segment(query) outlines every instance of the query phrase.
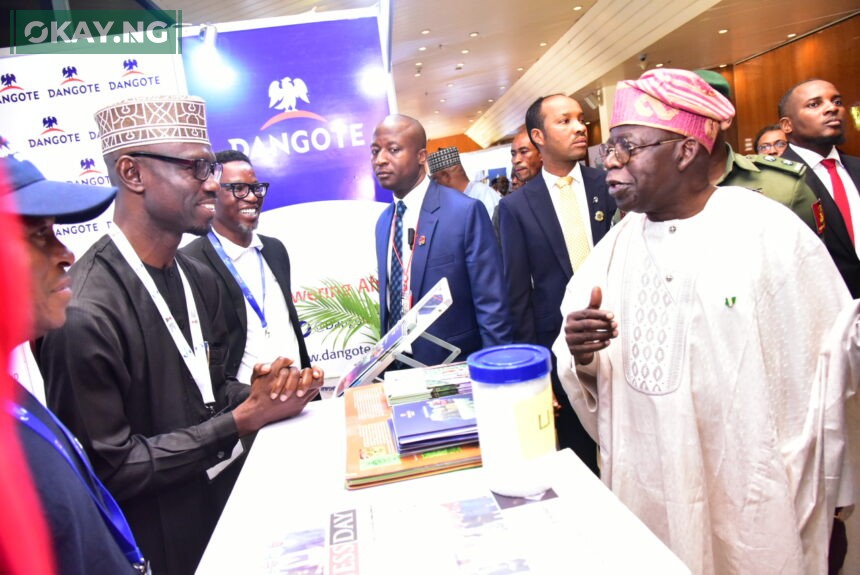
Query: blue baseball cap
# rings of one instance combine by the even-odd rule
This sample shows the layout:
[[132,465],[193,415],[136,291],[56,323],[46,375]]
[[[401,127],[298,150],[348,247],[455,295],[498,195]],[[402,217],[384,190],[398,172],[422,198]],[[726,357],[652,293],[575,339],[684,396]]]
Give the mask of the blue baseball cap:
[[93,219],[105,211],[113,200],[117,192],[116,187],[105,187],[47,180],[31,162],[17,159],[12,154],[0,159],[1,164],[11,190],[0,191],[13,194],[14,202],[7,209],[23,216],[38,217],[56,217],[56,223],[63,224],[79,223]]

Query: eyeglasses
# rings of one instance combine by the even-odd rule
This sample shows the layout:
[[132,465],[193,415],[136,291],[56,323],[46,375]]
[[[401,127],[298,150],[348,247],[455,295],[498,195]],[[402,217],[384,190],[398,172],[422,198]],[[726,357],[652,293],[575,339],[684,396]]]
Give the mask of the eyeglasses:
[[252,192],[257,199],[262,199],[266,196],[270,183],[258,182],[256,183],[222,183],[221,188],[225,190],[229,190],[236,199],[244,199]]
[[216,181],[220,180],[222,174],[223,168],[222,164],[217,162],[210,162],[204,158],[194,159],[190,159],[178,158],[145,152],[131,152],[125,155],[133,157],[145,157],[176,164],[192,170],[194,178],[202,182],[206,181],[211,175]]
[[675,139],[664,140],[652,143],[637,145],[632,145],[624,139],[620,139],[616,142],[606,144],[604,162],[609,158],[610,154],[614,154],[619,164],[626,165],[629,161],[635,150],[686,140],[686,138],[673,138]]
[[784,140],[777,140],[772,143],[765,143],[759,144],[757,150],[763,154],[775,150],[782,150],[786,148],[788,144],[788,142]]

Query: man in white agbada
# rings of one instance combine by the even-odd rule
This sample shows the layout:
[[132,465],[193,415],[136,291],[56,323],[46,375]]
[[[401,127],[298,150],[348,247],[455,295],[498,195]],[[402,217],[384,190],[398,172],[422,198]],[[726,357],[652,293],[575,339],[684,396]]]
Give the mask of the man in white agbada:
[[817,354],[840,310],[850,302],[848,291],[821,242],[785,207],[745,188],[711,188],[707,177],[709,156],[720,124],[734,116],[733,106],[696,75],[688,71],[660,69],[618,84],[606,159],[608,188],[621,210],[631,212],[596,247],[568,285],[561,309],[566,321],[554,347],[562,383],[584,425],[600,444],[603,480],[628,507],[697,574],[826,574],[828,541],[835,507],[852,502],[850,478],[843,474],[842,390],[823,388],[847,382],[815,383]]

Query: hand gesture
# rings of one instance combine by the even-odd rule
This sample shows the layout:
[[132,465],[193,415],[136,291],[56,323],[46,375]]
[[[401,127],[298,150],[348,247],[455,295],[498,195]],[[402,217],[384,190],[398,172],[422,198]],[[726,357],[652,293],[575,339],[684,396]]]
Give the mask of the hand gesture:
[[576,363],[582,365],[586,365],[592,362],[595,352],[608,347],[610,340],[618,336],[617,323],[612,312],[600,310],[602,299],[602,291],[598,286],[592,289],[588,308],[568,314],[564,328],[566,343]]

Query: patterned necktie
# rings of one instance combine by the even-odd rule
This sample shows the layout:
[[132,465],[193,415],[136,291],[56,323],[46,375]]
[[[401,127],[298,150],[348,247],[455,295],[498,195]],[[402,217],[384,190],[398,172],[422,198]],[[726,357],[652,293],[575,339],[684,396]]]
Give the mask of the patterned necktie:
[[590,253],[590,247],[585,226],[580,213],[572,184],[573,177],[568,176],[557,179],[555,186],[560,190],[560,205],[562,217],[561,225],[572,268],[575,272]]
[[850,207],[844,184],[837,170],[835,159],[829,158],[821,161],[821,164],[826,168],[831,179],[834,200],[841,213],[850,237],[852,244],[856,245]]
[[393,239],[393,245],[391,250],[390,263],[390,274],[388,286],[389,304],[390,317],[389,322],[389,327],[392,326],[401,319],[403,311],[402,307],[403,273],[402,261],[403,253],[402,247],[403,231],[403,215],[406,210],[405,204],[402,200],[397,202],[395,220]]

